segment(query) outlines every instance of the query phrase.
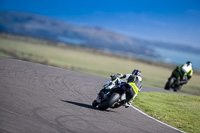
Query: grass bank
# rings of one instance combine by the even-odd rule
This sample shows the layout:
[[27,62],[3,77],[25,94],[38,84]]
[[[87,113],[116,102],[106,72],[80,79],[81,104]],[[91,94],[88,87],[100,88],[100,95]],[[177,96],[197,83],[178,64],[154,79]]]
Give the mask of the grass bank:
[[[71,70],[78,71],[95,75],[100,76],[107,77],[111,74],[118,72],[125,74],[126,73],[131,73],[134,68],[140,69],[142,72],[143,81],[143,85],[149,86],[153,86],[163,88],[167,80],[175,66],[170,64],[160,63],[148,61],[126,56],[120,56],[108,53],[102,52],[97,50],[80,47],[77,47],[69,45],[64,48],[62,43],[52,42],[36,39],[18,36],[6,35],[0,34],[0,56],[25,60],[28,61],[40,63],[59,67]],[[191,94],[200,95],[200,86],[199,82],[200,76],[199,71],[198,73],[194,73],[194,75],[187,85],[183,86],[181,90],[183,92],[189,93]]]
[[139,95],[134,101],[133,105],[150,115],[166,123],[189,133],[199,133],[200,131],[200,112],[199,114],[200,106],[200,97],[196,96],[189,95],[173,94],[169,93],[149,92],[141,92]]

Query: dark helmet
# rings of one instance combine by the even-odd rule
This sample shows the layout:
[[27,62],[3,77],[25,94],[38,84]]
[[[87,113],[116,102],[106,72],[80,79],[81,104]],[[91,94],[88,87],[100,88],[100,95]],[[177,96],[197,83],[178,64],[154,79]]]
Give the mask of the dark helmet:
[[132,75],[141,76],[142,74],[140,70],[136,69],[134,69],[132,73]]
[[186,62],[187,66],[188,66],[193,64],[189,61]]

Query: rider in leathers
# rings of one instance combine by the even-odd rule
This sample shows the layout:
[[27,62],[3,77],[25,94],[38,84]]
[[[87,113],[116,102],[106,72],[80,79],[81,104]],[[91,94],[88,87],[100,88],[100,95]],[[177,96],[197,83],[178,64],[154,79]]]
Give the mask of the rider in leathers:
[[[110,76],[111,78],[115,78],[117,77],[121,79],[125,79],[128,81],[126,82],[118,83],[119,85],[117,86],[121,89],[127,90],[126,91],[126,98],[127,102],[123,105],[127,108],[130,107],[132,102],[137,95],[138,93],[142,88],[142,82],[141,71],[140,71],[136,69],[134,69],[132,73],[133,74],[127,74],[123,75],[119,73]],[[96,100],[100,103],[100,100],[98,96]],[[117,106],[122,106],[120,105],[119,105]]]
[[179,88],[177,89],[182,88],[180,87],[184,84],[187,84],[188,80],[192,77],[193,73],[192,64],[190,61],[187,61],[186,63],[180,66],[179,66],[175,69],[174,70],[172,73],[171,77],[175,77],[177,80],[177,84],[179,84]]

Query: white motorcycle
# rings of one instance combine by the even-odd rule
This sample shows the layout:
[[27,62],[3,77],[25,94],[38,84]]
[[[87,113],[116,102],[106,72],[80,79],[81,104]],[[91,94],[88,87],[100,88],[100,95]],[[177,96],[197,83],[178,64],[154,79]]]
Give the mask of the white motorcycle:
[[92,106],[96,107],[96,105],[99,110],[105,110],[109,108],[117,108],[123,105],[127,102],[126,99],[126,85],[128,85],[128,84],[118,77],[114,77],[104,85],[101,90],[98,94],[98,98],[100,99],[100,104],[96,99],[92,102]]

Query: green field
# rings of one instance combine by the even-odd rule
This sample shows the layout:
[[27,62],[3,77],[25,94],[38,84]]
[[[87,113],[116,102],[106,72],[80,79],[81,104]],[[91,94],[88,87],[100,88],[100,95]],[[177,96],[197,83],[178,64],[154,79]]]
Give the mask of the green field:
[[200,108],[200,97],[198,96],[187,95],[173,94],[166,93],[152,92],[141,92],[139,97],[138,95],[134,101],[134,106],[135,106],[150,115],[166,123],[189,133],[200,133],[200,112],[199,114]]
[[[137,59],[132,57],[124,56],[120,56],[95,50],[82,47],[77,47],[70,45],[64,47],[62,43],[54,42],[18,36],[7,35],[5,34],[0,34],[0,56],[5,57],[12,58],[34,62],[59,67],[66,69],[105,77],[109,78],[110,74],[113,74],[119,72],[124,74],[133,72],[131,71],[136,68],[141,70],[143,79],[143,85],[148,86],[160,87],[162,90],[166,82],[172,71],[176,66],[172,64],[167,64]],[[184,95],[168,93],[146,92],[142,92],[138,95],[134,101],[134,105],[140,109],[146,112],[152,116],[180,129],[191,133],[196,132],[200,132],[200,122],[200,112],[199,114],[200,106],[200,83],[199,85],[200,77],[200,72],[195,69],[194,74],[189,83],[182,88],[181,91],[190,94],[194,94],[199,96],[189,95]]]

